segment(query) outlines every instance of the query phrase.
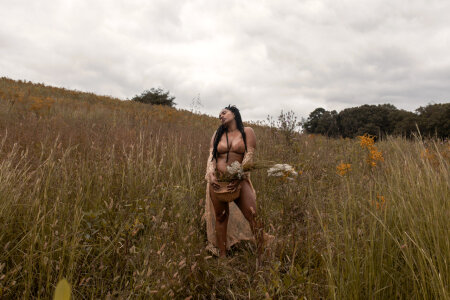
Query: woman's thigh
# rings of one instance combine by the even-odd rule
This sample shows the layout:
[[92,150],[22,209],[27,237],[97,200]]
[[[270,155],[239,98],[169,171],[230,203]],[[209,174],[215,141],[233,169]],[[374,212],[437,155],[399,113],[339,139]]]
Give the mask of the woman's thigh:
[[234,201],[248,220],[251,215],[255,216],[256,212],[256,196],[248,181],[244,180],[241,183],[241,189],[240,196],[239,198]]
[[215,213],[216,219],[218,218],[222,219],[226,218],[229,214],[229,206],[227,202],[224,202],[216,199],[215,194],[212,190],[213,189],[211,185],[210,187],[210,197],[213,204],[214,209]]

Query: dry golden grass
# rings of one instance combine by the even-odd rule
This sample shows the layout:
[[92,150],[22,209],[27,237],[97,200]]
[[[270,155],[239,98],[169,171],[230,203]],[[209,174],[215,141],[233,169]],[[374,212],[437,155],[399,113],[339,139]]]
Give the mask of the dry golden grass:
[[50,298],[59,279],[68,278],[75,299],[120,298],[266,298],[331,298],[336,299],[449,298],[450,269],[449,145],[433,141],[408,141],[395,137],[379,142],[369,150],[361,147],[359,140],[333,139],[310,135],[298,135],[287,141],[285,135],[272,128],[252,124],[258,139],[257,159],[288,163],[302,172],[294,181],[282,182],[257,170],[251,177],[257,193],[259,218],[267,232],[276,236],[273,246],[260,257],[251,243],[234,248],[226,261],[219,261],[205,251],[206,231],[201,218],[206,184],[203,180],[211,135],[219,124],[216,119],[175,109],[152,106],[2,78],[0,85],[0,298]]

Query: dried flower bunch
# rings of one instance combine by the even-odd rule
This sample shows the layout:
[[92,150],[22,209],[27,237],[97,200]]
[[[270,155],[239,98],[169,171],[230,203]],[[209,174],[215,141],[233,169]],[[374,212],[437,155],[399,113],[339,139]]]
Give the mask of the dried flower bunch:
[[282,177],[285,179],[293,180],[293,177],[299,175],[292,166],[288,164],[273,164],[273,162],[259,162],[248,164],[243,165],[237,161],[234,161],[231,165],[227,166],[227,173],[219,173],[217,177],[219,181],[228,181],[241,180],[246,178],[246,173],[253,170],[262,169],[268,169],[267,172],[268,176],[275,177]]
[[282,177],[289,180],[294,180],[293,177],[297,176],[298,173],[295,170],[291,165],[287,164],[275,164],[275,165],[267,170],[268,176],[277,177]]
[[218,179],[218,181],[226,181],[230,182],[236,180],[241,180],[246,178],[246,174],[244,173],[257,169],[266,168],[265,164],[263,163],[248,163],[243,165],[237,161],[234,161],[231,165],[227,166],[227,170],[225,173],[217,172],[216,175]]
[[233,176],[235,176],[239,179],[243,179],[245,175],[244,172],[243,166],[237,161],[235,161],[229,166],[227,166],[227,172]]

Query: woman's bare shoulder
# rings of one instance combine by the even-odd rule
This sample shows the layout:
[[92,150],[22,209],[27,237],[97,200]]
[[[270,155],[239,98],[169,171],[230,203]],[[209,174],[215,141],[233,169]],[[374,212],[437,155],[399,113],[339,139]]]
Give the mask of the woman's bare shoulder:
[[244,129],[246,136],[247,140],[247,144],[249,147],[256,148],[256,136],[252,128],[250,127],[244,127]]
[[248,132],[254,132],[253,128],[251,127],[244,127],[244,131],[247,133]]
[[254,131],[252,127],[244,127],[244,131],[247,136],[251,136],[255,137],[255,135]]

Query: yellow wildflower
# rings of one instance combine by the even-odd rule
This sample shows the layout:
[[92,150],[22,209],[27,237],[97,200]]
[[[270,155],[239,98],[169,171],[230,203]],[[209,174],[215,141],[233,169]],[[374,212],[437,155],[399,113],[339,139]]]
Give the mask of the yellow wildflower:
[[377,161],[384,161],[384,159],[381,151],[377,149],[374,145],[374,136],[370,135],[366,133],[362,136],[357,136],[360,140],[360,145],[363,149],[366,148],[369,152],[366,160],[369,165],[369,166],[374,167],[377,165]]
[[376,161],[370,160],[372,159],[367,158],[367,160],[366,160],[369,166],[374,167],[376,166]]
[[360,140],[360,144],[361,148],[365,148],[370,149],[374,144],[374,136],[370,135],[366,133],[362,136],[358,136],[358,137]]
[[369,157],[372,161],[384,161],[384,159],[382,155],[382,152],[378,150],[378,149],[373,146],[370,150]]
[[348,173],[347,172],[351,171],[351,164],[342,163],[336,167],[337,171],[337,174],[340,174],[338,175],[343,176]]
[[383,209],[385,205],[385,201],[386,203],[384,196],[380,195],[377,195],[377,201],[375,201],[376,210],[377,209]]

